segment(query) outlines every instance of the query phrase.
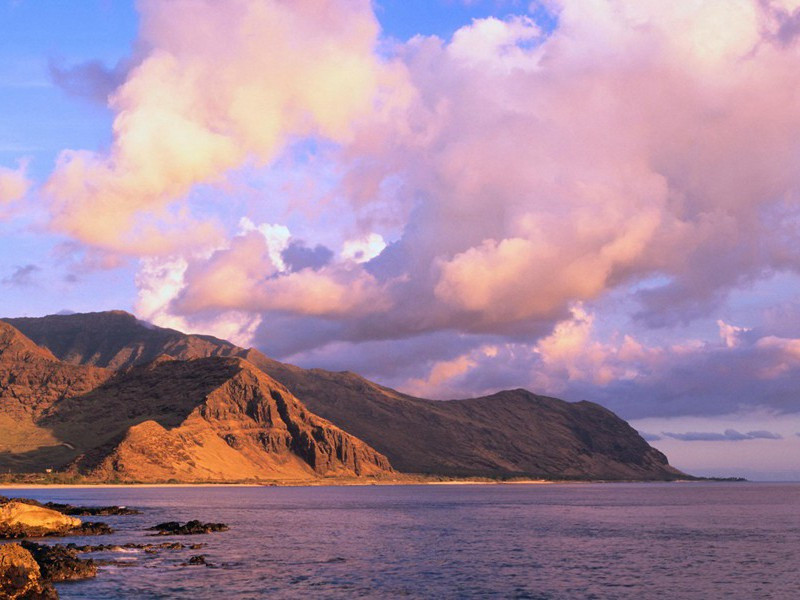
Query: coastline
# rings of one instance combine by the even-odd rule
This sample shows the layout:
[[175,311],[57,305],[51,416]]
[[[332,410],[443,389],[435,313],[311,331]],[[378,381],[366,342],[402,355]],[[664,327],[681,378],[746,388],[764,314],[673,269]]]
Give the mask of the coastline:
[[410,477],[406,478],[365,480],[351,479],[245,482],[186,482],[124,483],[90,482],[70,483],[28,483],[18,482],[10,483],[0,482],[0,490],[74,489],[161,488],[242,488],[275,487],[327,487],[392,486],[429,485],[435,486],[514,485],[561,485],[623,483],[687,483],[709,481],[701,479],[651,480],[555,480],[533,479],[496,480],[486,479],[432,479],[421,477]]

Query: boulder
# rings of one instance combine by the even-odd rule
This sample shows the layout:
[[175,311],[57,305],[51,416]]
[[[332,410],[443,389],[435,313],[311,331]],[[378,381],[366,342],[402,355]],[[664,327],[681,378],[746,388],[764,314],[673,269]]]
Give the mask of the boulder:
[[23,502],[12,500],[0,506],[0,538],[38,537],[52,535],[62,535],[82,526],[81,519],[65,515],[57,511]]
[[46,580],[52,582],[58,582],[80,580],[94,577],[97,573],[97,567],[92,559],[84,560],[77,557],[78,550],[60,545],[53,546],[24,541],[22,545],[25,550],[29,551],[40,568],[42,577]]
[[225,531],[229,529],[228,525],[221,523],[203,523],[197,520],[191,520],[184,524],[177,522],[168,522],[162,523],[148,529],[157,531],[156,535],[194,535]]
[[31,553],[18,544],[5,544],[0,546],[0,598],[12,600],[58,600],[58,594],[52,586],[42,580],[40,568]]

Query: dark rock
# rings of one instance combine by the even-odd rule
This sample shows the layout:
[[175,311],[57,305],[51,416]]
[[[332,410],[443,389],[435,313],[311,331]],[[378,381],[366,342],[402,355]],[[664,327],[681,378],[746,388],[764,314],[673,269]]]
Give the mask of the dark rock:
[[118,516],[137,515],[142,513],[140,511],[122,506],[88,507],[80,506],[75,506],[67,504],[63,504],[48,502],[44,506],[70,516]]
[[41,570],[34,557],[29,551],[18,544],[7,544],[0,546],[0,598],[11,600],[58,600],[58,595],[54,588],[43,579]]
[[94,577],[97,573],[97,567],[92,559],[84,560],[77,557],[77,551],[62,545],[56,545],[52,546],[23,541],[21,546],[31,554],[40,567],[42,577],[47,581],[55,582],[79,580]]
[[205,534],[215,532],[227,531],[229,529],[228,525],[221,523],[202,523],[197,520],[192,520],[184,524],[177,522],[164,522],[148,529],[157,531],[156,535],[190,535]]
[[70,536],[75,535],[105,535],[113,533],[114,530],[108,525],[102,522],[85,522],[78,527],[74,528],[65,534]]
[[206,565],[207,563],[205,557],[205,555],[195,555],[190,558],[188,562],[189,565]]

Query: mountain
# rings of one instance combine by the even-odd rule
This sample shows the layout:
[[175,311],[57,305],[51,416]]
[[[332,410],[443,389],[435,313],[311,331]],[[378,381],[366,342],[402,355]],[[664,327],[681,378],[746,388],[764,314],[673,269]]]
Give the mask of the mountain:
[[23,470],[30,466],[29,453],[40,449],[41,459],[47,462],[61,455],[65,448],[62,442],[48,430],[37,425],[37,421],[56,403],[70,396],[78,396],[98,387],[114,375],[114,371],[90,366],[77,366],[59,361],[50,351],[39,347],[14,328],[0,321],[0,469]]
[[77,473],[98,480],[148,481],[212,481],[254,479],[299,480],[337,476],[352,477],[381,475],[393,472],[388,460],[369,446],[311,412],[282,385],[242,358],[214,356],[192,360],[177,360],[161,355],[148,363],[115,371],[90,365],[75,365],[60,361],[49,351],[39,347],[9,324],[0,322],[0,470],[17,472],[40,471],[51,468]]
[[669,465],[665,456],[646,442],[631,426],[607,409],[590,402],[569,403],[520,389],[500,392],[487,397],[464,400],[436,401],[412,397],[379,385],[350,372],[331,372],[319,369],[304,369],[272,360],[256,350],[241,348],[209,336],[189,335],[143,323],[128,313],[110,312],[6,320],[56,356],[73,364],[115,369],[144,364],[163,354],[181,362],[221,356],[238,358],[284,386],[312,411],[386,456],[394,468],[402,472],[451,476],[528,477],[583,479],[618,479],[668,480],[686,476]]

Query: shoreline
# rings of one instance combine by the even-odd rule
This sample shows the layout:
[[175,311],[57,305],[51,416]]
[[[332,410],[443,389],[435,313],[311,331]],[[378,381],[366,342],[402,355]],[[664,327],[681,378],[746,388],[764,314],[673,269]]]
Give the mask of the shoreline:
[[509,480],[481,480],[459,479],[450,480],[402,479],[400,480],[374,480],[370,481],[348,480],[317,480],[297,481],[233,482],[139,483],[7,483],[0,482],[0,490],[47,489],[114,489],[125,488],[136,489],[159,488],[251,488],[274,487],[353,487],[431,485],[435,486],[502,485],[568,485],[644,483],[701,483],[715,482],[715,480],[556,480],[531,479]]

